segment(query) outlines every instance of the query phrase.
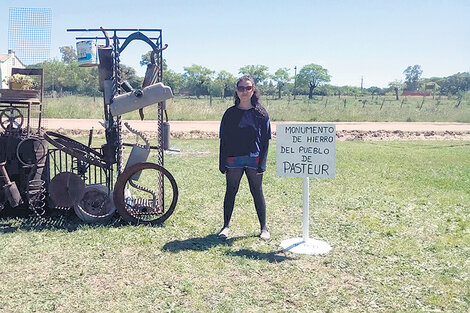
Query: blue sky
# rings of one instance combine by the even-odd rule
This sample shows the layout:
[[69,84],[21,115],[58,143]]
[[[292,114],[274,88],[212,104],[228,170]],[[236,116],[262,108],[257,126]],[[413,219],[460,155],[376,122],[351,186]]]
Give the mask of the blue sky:
[[[67,28],[161,28],[163,32],[163,42],[170,46],[163,53],[170,68],[182,74],[184,67],[196,64],[204,66],[216,71],[225,70],[237,75],[240,67],[252,64],[262,64],[268,66],[271,73],[282,67],[289,68],[292,76],[296,65],[298,72],[302,66],[312,63],[319,64],[328,69],[334,85],[360,86],[362,75],[365,87],[375,86],[384,87],[391,81],[404,79],[403,72],[408,65],[421,64],[423,71],[423,77],[446,76],[459,72],[470,71],[470,1],[466,0],[350,1],[254,0],[222,1],[158,0],[120,1],[100,0],[62,1],[0,0],[0,53],[6,53],[8,48],[8,7],[40,7],[52,9],[53,19],[51,46],[51,57],[60,57],[58,47],[66,45],[75,46],[75,34],[66,32]],[[145,43],[133,43],[123,52],[122,63],[135,67],[141,76],[145,70],[138,64],[141,55],[148,50]]]

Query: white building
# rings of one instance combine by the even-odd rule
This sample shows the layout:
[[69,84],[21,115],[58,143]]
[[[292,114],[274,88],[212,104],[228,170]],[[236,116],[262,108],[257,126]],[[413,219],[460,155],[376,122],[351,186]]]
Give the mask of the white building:
[[8,54],[0,54],[0,85],[1,89],[5,89],[9,87],[7,83],[3,81],[5,78],[11,75],[12,68],[25,68],[25,66],[18,58],[12,50],[8,50]]

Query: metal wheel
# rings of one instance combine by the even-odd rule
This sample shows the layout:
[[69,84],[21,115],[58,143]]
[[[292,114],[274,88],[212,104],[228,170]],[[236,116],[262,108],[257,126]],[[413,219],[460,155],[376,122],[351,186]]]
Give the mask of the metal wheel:
[[83,221],[89,223],[100,222],[104,222],[108,220],[112,217],[116,210],[114,205],[113,198],[113,194],[106,186],[97,184],[95,185],[90,185],[85,187],[85,191],[82,198],[79,202],[74,205],[74,210],[77,216]]
[[4,130],[13,131],[19,130],[23,124],[24,119],[23,115],[18,109],[13,107],[8,107],[10,108],[3,109],[0,113],[0,125]]
[[124,220],[131,223],[152,224],[161,224],[173,213],[177,202],[178,194],[178,190],[176,182],[173,176],[164,168],[154,163],[145,162],[135,164],[125,170],[119,175],[114,188],[114,202],[117,210]]
[[24,139],[17,145],[17,149],[16,154],[18,160],[22,165],[26,166],[31,167],[35,165],[41,164],[40,162],[44,160],[47,155],[47,143],[40,137],[31,136]]
[[97,151],[83,144],[68,137],[51,131],[47,131],[44,135],[44,137],[47,141],[58,149],[86,163],[94,165],[103,168],[109,168],[110,164],[105,161],[104,155]]

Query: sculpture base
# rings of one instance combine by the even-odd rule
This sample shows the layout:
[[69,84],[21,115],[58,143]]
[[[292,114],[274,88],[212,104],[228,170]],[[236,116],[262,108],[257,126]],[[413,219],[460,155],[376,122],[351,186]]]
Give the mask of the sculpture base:
[[283,249],[290,252],[299,254],[316,255],[320,255],[327,254],[332,248],[327,242],[320,240],[312,239],[308,239],[305,241],[301,238],[293,238],[287,239],[282,241],[280,245]]

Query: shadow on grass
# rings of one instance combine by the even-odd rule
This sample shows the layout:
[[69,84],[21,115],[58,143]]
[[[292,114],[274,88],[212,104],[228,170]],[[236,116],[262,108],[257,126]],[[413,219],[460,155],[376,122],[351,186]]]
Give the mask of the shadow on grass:
[[21,211],[17,214],[7,211],[5,215],[2,211],[2,217],[0,220],[0,234],[12,233],[19,230],[28,231],[59,230],[65,230],[71,232],[75,231],[86,224],[90,227],[99,227],[103,226],[108,227],[119,227],[127,224],[119,218],[110,220],[111,221],[100,223],[94,223],[88,224],[80,220],[72,211],[65,211],[61,214],[45,215],[42,218],[31,214],[31,211]]
[[282,250],[266,253],[259,252],[251,250],[246,249],[242,249],[242,250],[235,251],[231,251],[226,253],[228,255],[247,258],[249,259],[258,260],[265,260],[271,263],[277,263],[282,262],[288,260],[292,260],[296,259],[285,255],[284,251]]
[[223,239],[215,234],[212,234],[205,237],[201,237],[191,238],[184,240],[177,240],[169,242],[163,246],[162,250],[176,253],[176,252],[189,250],[196,251],[204,251],[218,245],[232,245],[235,241],[239,239],[246,238],[245,236],[235,237],[231,237],[227,239]]
[[[177,240],[166,243],[161,250],[176,253],[182,251],[205,251],[215,246],[222,245],[230,246],[237,240],[247,238],[247,236],[231,237],[227,239],[222,239],[214,234],[212,234],[205,237],[190,238],[185,240]],[[266,253],[264,253],[246,249],[242,249],[242,250],[226,252],[226,255],[231,256],[242,257],[255,260],[265,260],[271,263],[277,263],[289,260],[294,260],[294,258],[286,256],[282,250]]]

